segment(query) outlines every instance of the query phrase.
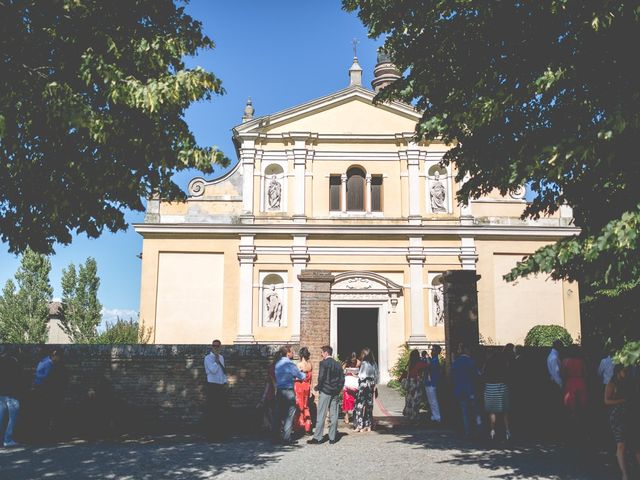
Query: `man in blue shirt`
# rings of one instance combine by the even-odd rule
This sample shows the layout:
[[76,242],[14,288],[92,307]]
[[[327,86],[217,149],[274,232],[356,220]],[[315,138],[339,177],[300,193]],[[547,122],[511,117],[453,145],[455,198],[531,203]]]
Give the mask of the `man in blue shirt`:
[[460,406],[465,436],[469,437],[471,434],[472,421],[475,417],[475,390],[478,374],[477,366],[474,360],[470,355],[468,346],[461,344],[458,349],[458,355],[452,365],[452,375],[454,387],[454,395]]
[[[280,350],[283,357],[276,363],[275,370],[276,385],[277,391],[276,396],[274,430],[277,439],[286,445],[296,443],[291,438],[291,434],[294,416],[296,411],[296,406],[294,388],[294,383],[295,379],[303,380],[305,376],[292,361],[293,353],[290,346],[283,346]],[[284,418],[284,432],[281,440],[279,435],[281,422]]]
[[431,421],[441,423],[441,418],[437,393],[437,388],[440,380],[441,372],[439,362],[439,356],[441,352],[441,347],[438,345],[433,345],[431,349],[431,357],[428,370],[424,377],[425,385],[425,389],[431,412]]

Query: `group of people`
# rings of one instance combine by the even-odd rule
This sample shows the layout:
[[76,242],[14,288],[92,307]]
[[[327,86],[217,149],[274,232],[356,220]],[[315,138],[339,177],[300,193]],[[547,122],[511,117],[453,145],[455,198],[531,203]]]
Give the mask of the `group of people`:
[[[614,363],[610,353],[602,359],[598,367],[597,374],[600,387],[598,392],[605,408],[611,433],[616,445],[616,458],[624,480],[630,479],[626,456],[629,447],[631,450],[640,469],[640,373],[637,366],[633,368]],[[574,422],[584,422],[588,404],[587,387],[587,368],[580,352],[575,346],[565,349],[560,341],[555,341],[547,360],[548,371],[555,391],[560,394],[563,405],[570,411],[570,419]]]
[[[33,442],[49,440],[56,426],[56,418],[62,403],[63,391],[66,380],[66,372],[62,359],[62,352],[44,347],[40,354],[33,378],[29,378],[16,357],[4,351],[0,356],[0,436],[3,446],[7,448],[19,446],[14,437],[15,426],[19,420],[28,427],[23,429]],[[27,417],[21,414],[26,403],[28,412]]]
[[[294,435],[314,434],[307,444],[321,444],[324,440],[325,423],[328,417],[328,437],[330,445],[337,441],[338,421],[340,406],[345,414],[345,423],[350,424],[350,416],[355,432],[366,432],[371,430],[373,422],[373,404],[379,377],[378,368],[371,349],[364,347],[359,356],[353,353],[348,361],[343,365],[333,358],[333,348],[327,345],[320,348],[321,359],[319,363],[316,385],[312,387],[313,371],[311,353],[307,347],[300,348],[298,353],[299,361],[293,362],[294,353],[290,346],[283,346],[277,352],[268,370],[266,383],[258,406],[263,410],[263,426],[271,432],[275,441],[286,445],[295,443]],[[225,399],[224,387],[227,382],[224,358],[220,352],[220,340],[213,340],[211,352],[205,357],[204,365],[207,376],[206,399],[206,422],[209,427],[207,431],[210,437],[218,439],[224,436],[225,414]],[[313,415],[317,393],[317,415]]]
[[441,422],[441,417],[437,389],[440,381],[441,373],[440,358],[441,348],[438,344],[431,347],[431,357],[425,349],[421,354],[415,349],[410,352],[406,371],[401,376],[402,385],[405,392],[405,405],[403,410],[403,414],[410,422],[414,423],[420,421],[420,410],[425,398],[428,403],[431,415],[430,420],[437,423]]

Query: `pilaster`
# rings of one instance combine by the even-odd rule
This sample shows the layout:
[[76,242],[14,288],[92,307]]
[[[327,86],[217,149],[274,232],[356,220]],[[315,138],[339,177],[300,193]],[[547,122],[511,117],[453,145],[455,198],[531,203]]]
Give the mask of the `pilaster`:
[[421,213],[420,190],[420,174],[419,170],[420,152],[418,149],[411,149],[406,151],[408,166],[409,205],[409,216],[408,218],[409,224],[416,225],[420,225],[422,216]]
[[254,174],[256,154],[255,143],[255,139],[243,139],[240,151],[240,160],[242,164],[243,184],[243,205],[241,219],[243,223],[253,223],[254,217]]
[[307,265],[310,259],[306,244],[306,235],[294,235],[290,257],[293,267],[294,280],[293,297],[293,317],[291,337],[291,342],[300,342],[300,337],[301,300],[301,284],[299,278],[303,270]]
[[238,331],[236,339],[234,343],[251,343],[256,342],[253,333],[253,269],[257,256],[255,252],[254,235],[241,235],[238,258],[240,264],[239,293],[239,306]]
[[371,213],[372,195],[372,177],[370,173],[366,173],[366,182],[365,201],[366,205],[365,206],[366,213]]
[[408,340],[409,345],[413,346],[426,344],[427,340],[424,327],[424,310],[423,269],[426,258],[423,251],[422,241],[422,237],[411,237],[407,259],[410,271],[410,279],[411,331]]

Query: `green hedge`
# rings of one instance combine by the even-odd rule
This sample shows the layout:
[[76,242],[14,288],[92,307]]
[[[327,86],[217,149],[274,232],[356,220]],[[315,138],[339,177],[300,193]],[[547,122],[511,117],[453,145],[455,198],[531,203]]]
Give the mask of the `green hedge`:
[[563,327],[559,325],[538,325],[531,328],[527,334],[524,342],[525,346],[544,347],[550,347],[556,339],[560,340],[566,346],[573,344],[573,339],[567,330]]

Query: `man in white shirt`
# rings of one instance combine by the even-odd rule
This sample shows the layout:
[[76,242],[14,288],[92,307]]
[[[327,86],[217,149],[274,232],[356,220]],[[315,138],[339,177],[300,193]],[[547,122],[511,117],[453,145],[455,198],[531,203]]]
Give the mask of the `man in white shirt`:
[[214,440],[222,439],[226,433],[227,404],[226,393],[227,378],[224,358],[221,352],[221,341],[216,339],[212,343],[212,347],[211,351],[204,359],[204,366],[207,378],[205,390],[206,401],[205,420],[205,433],[208,438]]

